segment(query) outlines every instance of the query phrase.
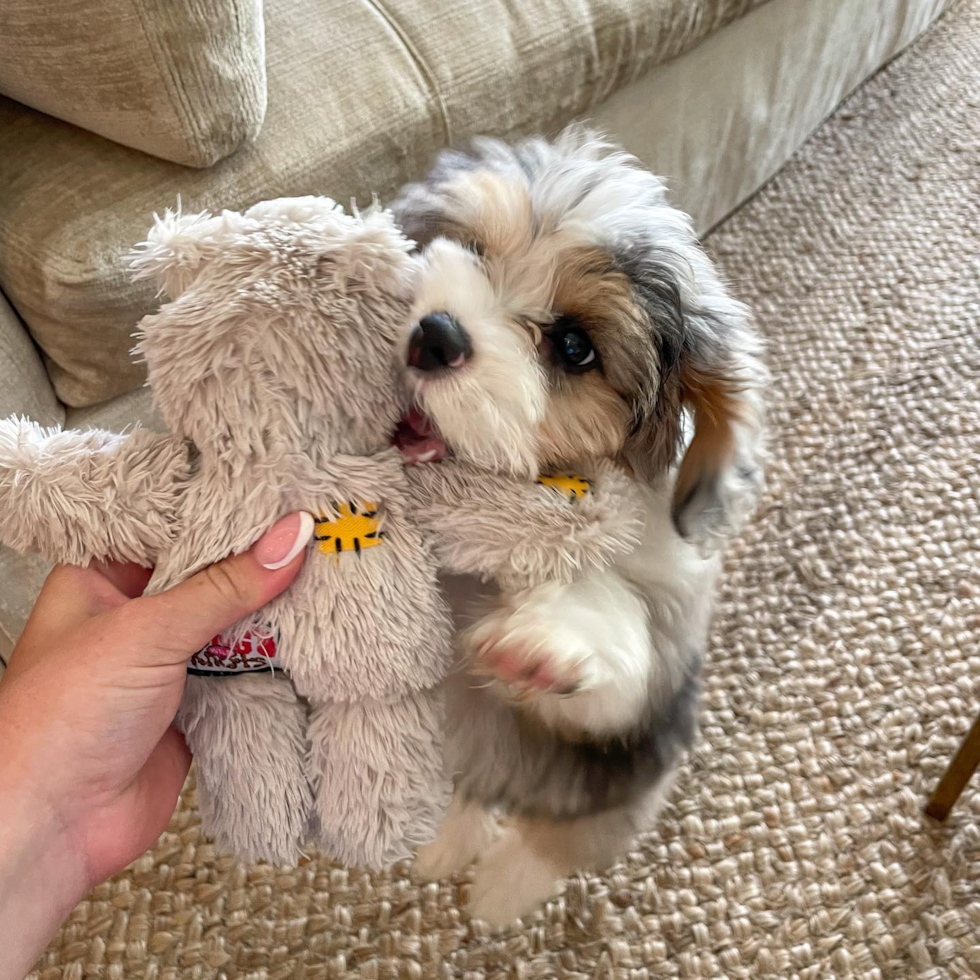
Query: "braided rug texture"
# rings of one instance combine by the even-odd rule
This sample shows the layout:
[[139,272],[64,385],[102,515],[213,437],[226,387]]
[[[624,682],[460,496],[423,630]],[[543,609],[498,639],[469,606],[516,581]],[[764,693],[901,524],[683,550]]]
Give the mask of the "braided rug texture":
[[924,801],[980,705],[980,0],[967,0],[848,101],[775,180],[710,238],[710,246],[758,317],[771,342],[773,457],[768,493],[756,521],[732,549],[708,667],[702,738],[682,772],[660,826],[606,876],[579,876],[540,914],[496,936],[462,913],[467,881],[414,884],[405,865],[382,877],[348,872],[314,860],[294,870],[243,865],[216,854],[200,833],[192,785],[156,848],[83,901],[44,954],[34,978],[287,980],[463,978],[646,980],[650,978],[933,980],[980,977],[980,784],[968,790],[944,828],[921,815]]

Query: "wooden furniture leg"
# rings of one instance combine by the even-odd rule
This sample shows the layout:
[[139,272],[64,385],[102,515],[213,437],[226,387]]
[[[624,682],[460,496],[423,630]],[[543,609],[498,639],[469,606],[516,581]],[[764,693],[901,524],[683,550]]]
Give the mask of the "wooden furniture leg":
[[962,742],[942,777],[925,808],[925,813],[939,821],[944,821],[961,794],[968,781],[980,765],[980,717],[978,717]]

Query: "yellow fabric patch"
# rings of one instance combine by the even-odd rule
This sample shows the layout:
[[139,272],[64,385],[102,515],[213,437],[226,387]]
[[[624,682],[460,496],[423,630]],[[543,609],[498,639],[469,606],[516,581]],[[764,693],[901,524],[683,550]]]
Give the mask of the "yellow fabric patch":
[[565,473],[556,474],[544,475],[539,476],[536,482],[540,485],[551,488],[571,501],[583,498],[591,491],[591,483],[583,477]]
[[314,538],[320,551],[326,554],[338,555],[344,552],[352,551],[359,555],[362,550],[381,544],[384,536],[377,518],[378,504],[373,502],[344,502],[336,504],[337,517],[321,514],[316,520]]

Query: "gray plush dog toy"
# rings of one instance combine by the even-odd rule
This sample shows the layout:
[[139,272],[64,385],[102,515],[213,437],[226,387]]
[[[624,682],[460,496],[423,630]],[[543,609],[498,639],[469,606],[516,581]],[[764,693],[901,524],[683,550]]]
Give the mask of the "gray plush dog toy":
[[555,475],[537,483],[479,472],[452,460],[409,476],[390,438],[402,411],[397,357],[410,312],[415,266],[410,245],[385,211],[349,216],[330,199],[309,197],[266,202],[240,214],[164,215],[134,260],[138,275],[154,279],[169,301],[142,321],[140,345],[157,406],[171,433],[49,430],[17,418],[0,422],[0,540],[20,551],[39,552],[53,562],[83,564],[93,559],[132,561],[156,568],[147,591],[162,591],[212,562],[247,549],[275,519],[298,509],[315,514],[315,539],[300,575],[286,593],[194,655],[177,720],[195,756],[203,827],[221,847],[246,858],[292,862],[308,843],[347,863],[379,868],[433,839],[452,787],[443,760],[440,682],[451,660],[451,624],[437,582],[437,562],[516,590],[552,576],[566,580],[587,565],[604,564],[635,543],[640,520],[624,475],[606,467],[590,481]]

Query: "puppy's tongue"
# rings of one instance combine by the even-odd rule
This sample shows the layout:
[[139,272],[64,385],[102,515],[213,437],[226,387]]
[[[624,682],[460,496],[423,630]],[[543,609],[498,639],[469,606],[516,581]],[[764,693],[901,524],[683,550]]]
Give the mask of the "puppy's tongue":
[[416,408],[412,408],[397,426],[393,439],[394,445],[399,449],[408,465],[424,464],[444,459],[448,454],[448,448],[430,420]]

